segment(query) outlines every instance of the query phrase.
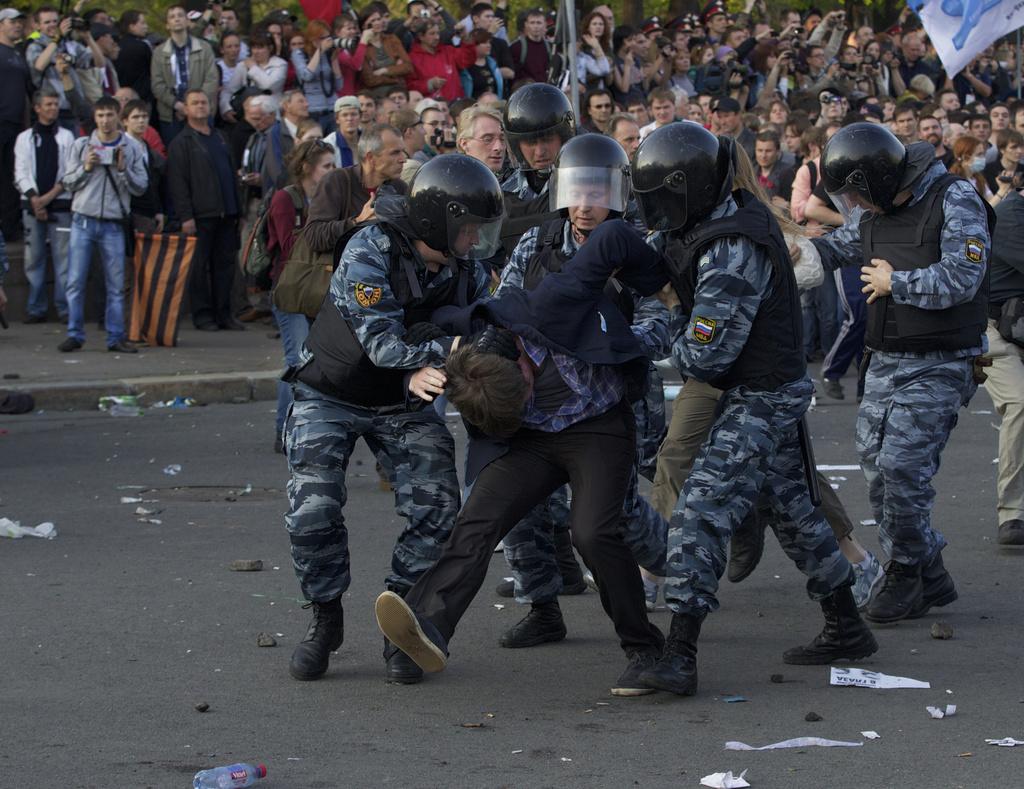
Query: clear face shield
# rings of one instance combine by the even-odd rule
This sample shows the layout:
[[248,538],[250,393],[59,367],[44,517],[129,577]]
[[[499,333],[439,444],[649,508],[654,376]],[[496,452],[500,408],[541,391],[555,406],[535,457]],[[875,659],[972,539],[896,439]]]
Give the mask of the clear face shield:
[[635,186],[633,190],[638,200],[643,217],[648,230],[664,232],[681,229],[686,225],[688,214],[687,200],[686,175],[681,171],[674,171],[665,178],[662,184],[648,190],[639,190]]
[[555,169],[549,182],[550,209],[554,211],[571,208],[599,207],[620,213],[624,212],[629,198],[630,186],[628,174],[619,169],[595,167],[569,167]]
[[871,189],[864,174],[861,170],[855,170],[847,178],[842,188],[834,192],[826,192],[847,224],[857,224],[866,212],[870,214],[883,213],[873,198]]
[[447,225],[448,252],[456,258],[466,260],[477,260],[489,258],[496,253],[501,244],[501,215],[495,218],[484,218],[465,213],[453,216],[461,207],[454,203],[449,206]]

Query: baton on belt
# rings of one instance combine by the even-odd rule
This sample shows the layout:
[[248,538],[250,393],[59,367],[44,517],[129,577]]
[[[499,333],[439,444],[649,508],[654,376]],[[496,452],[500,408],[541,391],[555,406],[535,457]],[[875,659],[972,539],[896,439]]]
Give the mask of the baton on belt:
[[821,494],[818,482],[815,459],[808,429],[806,423],[806,417],[802,417],[797,424],[797,429],[802,461],[804,466],[805,477],[812,504],[816,507],[821,506]]

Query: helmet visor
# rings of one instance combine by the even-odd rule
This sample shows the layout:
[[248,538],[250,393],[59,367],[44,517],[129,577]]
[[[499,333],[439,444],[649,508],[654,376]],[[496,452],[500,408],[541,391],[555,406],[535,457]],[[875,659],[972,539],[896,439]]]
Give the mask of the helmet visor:
[[859,193],[852,191],[845,191],[838,193],[827,193],[838,211],[844,217],[844,224],[858,224],[865,213],[878,213],[878,208],[872,204],[868,203]]
[[[873,192],[868,178],[864,171],[859,168],[849,173],[844,182],[836,190],[827,192],[832,201],[839,207],[842,197],[848,211],[857,206],[865,210],[880,211],[881,202]],[[844,217],[849,218],[848,214],[844,212]],[[843,213],[843,208],[839,209]]]
[[600,207],[623,213],[627,204],[630,190],[629,178],[622,170],[598,167],[559,167],[554,170],[549,184],[550,206],[553,211],[575,207]]
[[660,185],[648,190],[639,190],[634,186],[634,192],[638,200],[647,230],[666,232],[686,227],[688,216],[686,174],[677,170],[669,174]]
[[484,218],[465,214],[456,218],[450,217],[447,222],[448,248],[449,253],[456,258],[467,260],[477,260],[489,258],[496,253],[501,244],[501,216]]

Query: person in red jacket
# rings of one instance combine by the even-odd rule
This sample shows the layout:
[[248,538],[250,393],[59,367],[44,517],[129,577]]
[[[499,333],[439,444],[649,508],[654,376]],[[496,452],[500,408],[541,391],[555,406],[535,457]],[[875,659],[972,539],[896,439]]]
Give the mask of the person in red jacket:
[[476,47],[472,45],[458,47],[440,43],[440,27],[433,19],[424,18],[416,21],[411,28],[415,38],[409,54],[413,65],[413,72],[406,78],[409,91],[415,90],[428,97],[451,102],[464,96],[459,71],[472,65],[476,59]]

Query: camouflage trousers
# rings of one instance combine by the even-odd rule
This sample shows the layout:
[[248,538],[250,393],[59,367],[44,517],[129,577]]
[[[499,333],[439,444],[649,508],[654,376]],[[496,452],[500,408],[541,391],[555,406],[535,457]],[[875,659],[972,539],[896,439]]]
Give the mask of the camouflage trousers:
[[862,469],[867,480],[870,501],[878,527],[881,547],[889,557],[903,564],[927,565],[946,544],[942,534],[931,526],[931,514],[935,497],[932,479],[939,469],[941,453],[958,419],[958,410],[969,402],[976,390],[971,359],[942,360],[905,357],[875,352],[870,361],[856,427],[856,443]]
[[776,391],[764,392],[738,387],[724,392],[719,414],[683,488],[669,526],[665,598],[672,611],[696,616],[717,609],[717,584],[726,567],[728,544],[733,531],[764,495],[775,514],[772,527],[783,550],[807,577],[807,592],[812,599],[819,600],[853,579],[852,568],[843,556],[832,530],[810,501],[796,428],[809,404],[813,386],[806,377]]
[[[656,464],[657,452],[666,432],[665,405],[662,378],[651,364],[645,397],[633,404],[637,433],[637,464],[631,476],[620,533],[639,565],[657,575],[663,575],[667,527],[667,523],[638,492],[638,473],[651,478]],[[556,599],[562,587],[562,576],[557,563],[555,546],[556,532],[568,531],[569,489],[564,485],[511,530],[503,540],[504,554],[514,580],[516,601],[523,604],[547,602]]]
[[396,513],[408,521],[396,540],[386,586],[404,593],[437,559],[452,529],[460,505],[459,486],[455,469],[454,442],[443,421],[431,407],[415,412],[381,413],[348,405],[298,383],[293,388],[294,401],[285,423],[286,450],[291,476],[287,487],[289,510],[285,517],[295,571],[306,599],[320,603],[339,597],[351,583],[348,531],[342,511],[347,501],[346,472],[356,441],[362,437],[375,455],[387,457],[393,470]]

